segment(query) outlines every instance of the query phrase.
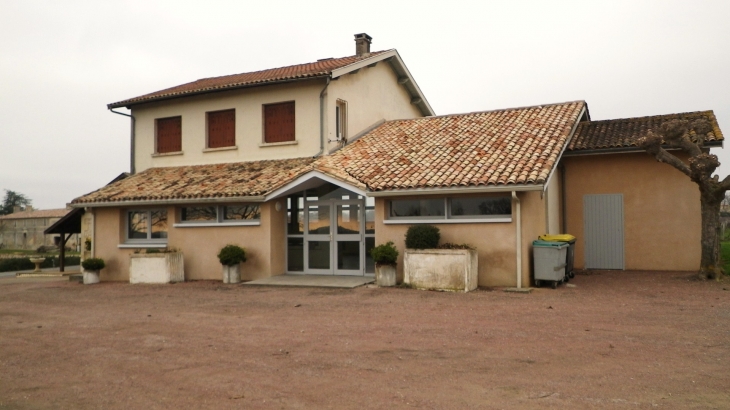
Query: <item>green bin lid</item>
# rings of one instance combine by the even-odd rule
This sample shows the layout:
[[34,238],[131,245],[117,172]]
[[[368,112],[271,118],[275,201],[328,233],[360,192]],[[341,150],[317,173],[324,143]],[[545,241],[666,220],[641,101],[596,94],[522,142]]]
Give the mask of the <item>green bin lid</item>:
[[568,244],[564,242],[556,242],[540,240],[537,240],[533,241],[533,247],[544,247],[557,248],[561,248],[567,246],[568,246]]

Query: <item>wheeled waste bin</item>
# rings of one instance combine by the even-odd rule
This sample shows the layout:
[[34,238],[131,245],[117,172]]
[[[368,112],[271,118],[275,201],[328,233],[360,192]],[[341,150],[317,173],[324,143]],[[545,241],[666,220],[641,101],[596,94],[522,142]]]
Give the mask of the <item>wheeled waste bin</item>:
[[550,283],[554,290],[560,282],[567,280],[566,271],[566,261],[568,249],[571,246],[567,243],[536,240],[533,244],[534,278],[536,287],[540,287],[544,283]]
[[537,239],[552,242],[561,242],[569,244],[569,246],[566,258],[566,274],[570,279],[574,278],[574,267],[575,249],[576,237],[572,235],[568,234],[550,235],[546,234],[538,237]]

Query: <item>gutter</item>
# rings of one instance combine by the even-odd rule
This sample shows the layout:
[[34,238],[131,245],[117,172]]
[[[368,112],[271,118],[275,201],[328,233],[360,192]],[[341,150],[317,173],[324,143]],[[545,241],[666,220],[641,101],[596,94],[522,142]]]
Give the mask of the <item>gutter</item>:
[[131,141],[130,148],[131,146],[130,155],[130,174],[135,174],[135,133],[136,123],[135,118],[133,115],[120,112],[116,111],[112,108],[108,108],[111,112],[123,116],[130,117],[131,121],[131,126],[130,137]]
[[452,194],[485,193],[525,191],[544,191],[544,185],[526,185],[509,185],[489,187],[460,187],[438,188],[426,188],[404,189],[385,191],[380,191],[368,192],[368,197],[388,197],[412,195],[435,195]]
[[69,204],[72,208],[77,208],[114,207],[153,205],[184,204],[219,203],[242,202],[265,202],[265,196],[245,196],[243,197],[231,197],[209,198],[169,199],[148,200],[128,201],[117,201],[97,202]]
[[522,251],[521,224],[521,202],[517,196],[516,191],[512,191],[512,198],[516,204],[516,286],[519,290],[522,286]]
[[126,100],[118,102],[107,104],[108,109],[125,107],[130,108],[131,106],[144,104],[199,95],[254,87],[274,85],[309,80],[313,80],[328,76],[327,74],[317,74],[317,75],[272,81],[253,83],[249,83],[218,88],[207,89],[168,95],[164,95],[148,99],[133,101]]
[[314,158],[321,156],[325,149],[324,138],[324,99],[326,92],[331,80],[331,77],[327,77],[325,86],[320,93],[320,98],[319,96],[320,104],[320,149],[318,153],[314,155]]
[[[623,153],[646,153],[646,151],[638,147],[617,147],[613,148],[604,148],[570,151],[566,152],[563,156],[567,157],[595,155]],[[723,141],[717,141],[705,142],[703,146],[709,148],[722,148],[724,143],[724,139]],[[668,151],[674,151],[681,150],[681,148],[663,146],[661,147]]]

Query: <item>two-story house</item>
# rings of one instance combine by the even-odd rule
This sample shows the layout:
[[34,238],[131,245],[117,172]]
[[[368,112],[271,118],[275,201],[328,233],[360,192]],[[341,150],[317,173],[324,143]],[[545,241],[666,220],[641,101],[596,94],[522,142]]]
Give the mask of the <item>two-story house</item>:
[[[426,223],[439,226],[444,242],[467,243],[478,248],[479,286],[517,286],[531,283],[531,243],[539,234],[569,232],[578,237],[576,260],[577,268],[693,270],[699,266],[699,196],[689,179],[644,155],[635,143],[643,133],[669,119],[706,117],[713,125],[705,146],[721,146],[723,136],[711,111],[619,120],[591,121],[587,103],[580,101],[462,114],[436,116],[396,50],[370,52],[371,37],[358,33],[353,56],[241,74],[203,79],[108,105],[110,109],[131,108],[131,175],[72,201],[73,206],[86,208],[93,255],[107,260],[101,280],[128,280],[129,256],[135,249],[165,247],[183,251],[186,279],[221,279],[216,253],[229,242],[246,247],[250,259],[242,266],[245,280],[282,274],[370,275],[375,270],[368,251],[376,244],[392,241],[403,250],[403,235],[410,224]],[[687,252],[665,255],[659,249],[668,241]]]

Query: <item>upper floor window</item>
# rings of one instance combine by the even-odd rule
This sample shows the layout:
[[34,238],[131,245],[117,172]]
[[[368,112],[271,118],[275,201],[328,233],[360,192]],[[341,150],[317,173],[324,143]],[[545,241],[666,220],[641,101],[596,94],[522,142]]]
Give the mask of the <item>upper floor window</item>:
[[163,118],[156,119],[156,153],[169,153],[182,151],[181,136],[181,119],[180,115],[175,117]]
[[264,143],[273,143],[295,141],[295,104],[292,100],[291,102],[264,105]]
[[347,101],[339,100],[338,98],[336,108],[336,137],[337,141],[343,141],[347,139]]
[[207,148],[216,148],[231,147],[235,146],[235,109],[231,109],[227,110],[210,112],[207,113],[207,129],[208,143]]

